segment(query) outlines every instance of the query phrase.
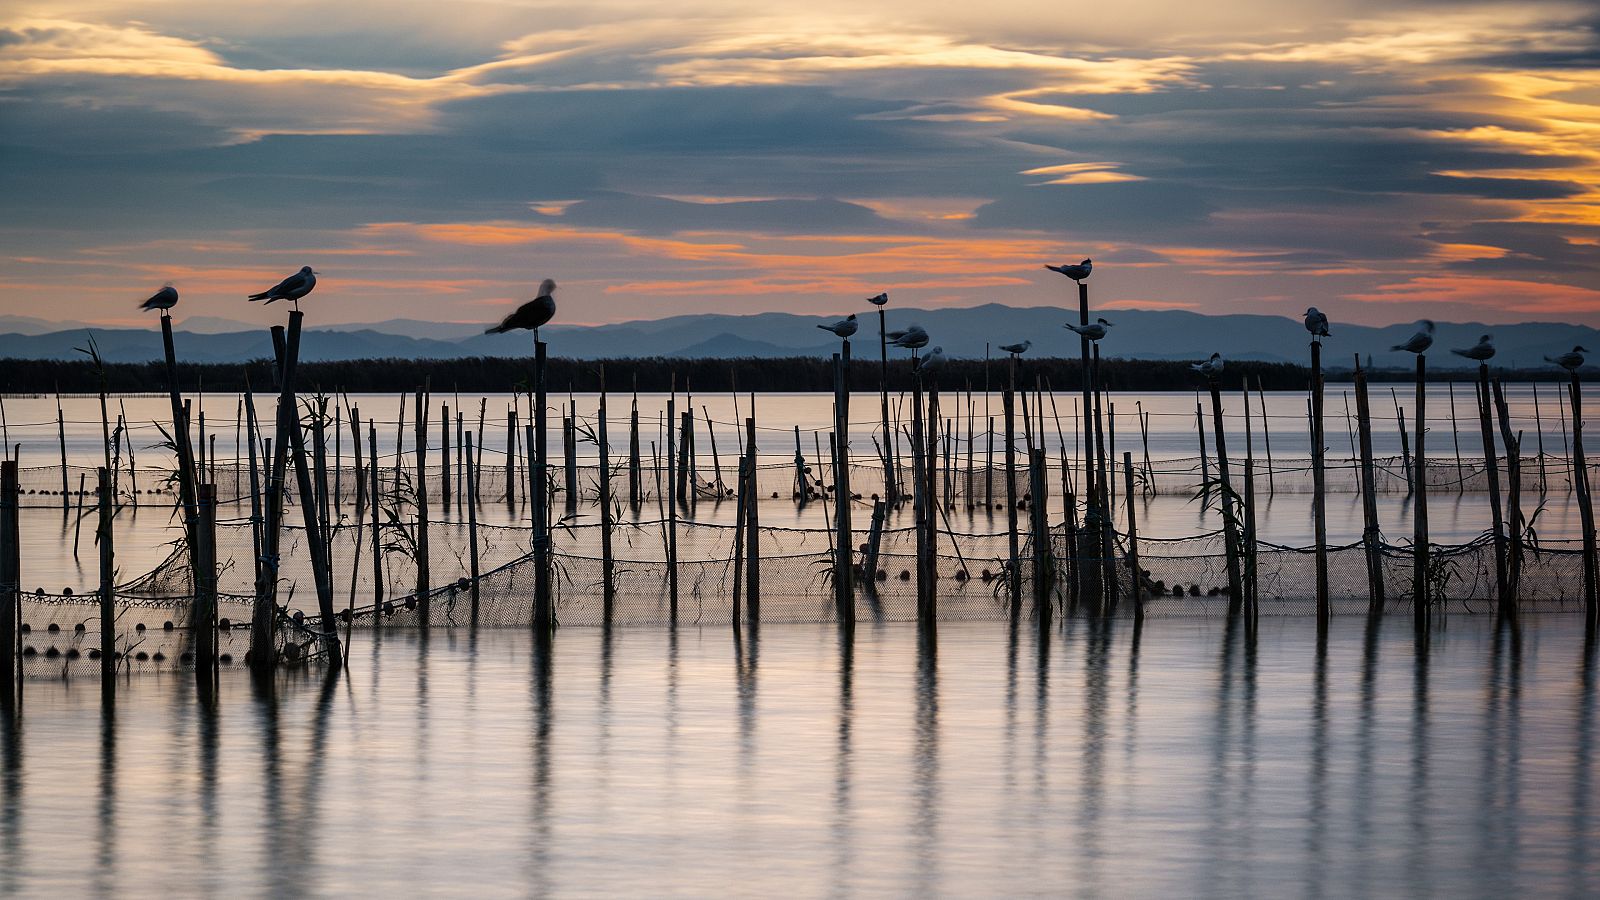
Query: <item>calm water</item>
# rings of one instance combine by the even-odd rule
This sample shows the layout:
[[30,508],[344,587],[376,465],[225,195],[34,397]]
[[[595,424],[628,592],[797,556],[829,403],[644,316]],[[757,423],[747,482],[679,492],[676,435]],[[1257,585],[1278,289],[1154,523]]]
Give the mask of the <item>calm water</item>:
[[1136,639],[1129,624],[1060,623],[1044,636],[998,624],[941,627],[935,648],[908,625],[861,630],[850,645],[830,628],[771,626],[737,643],[727,631],[562,631],[545,657],[519,632],[359,636],[343,679],[287,678],[270,697],[230,670],[214,707],[201,706],[187,677],[154,675],[123,683],[114,714],[102,712],[97,682],[29,682],[22,712],[0,730],[0,891],[32,895],[667,895],[1502,896],[1531,893],[1585,896],[1600,890],[1600,846],[1593,769],[1597,670],[1575,618],[1532,616],[1519,636],[1497,632],[1488,617],[1450,619],[1420,656],[1404,619],[1370,633],[1360,619],[1336,619],[1324,652],[1309,622],[1265,619],[1254,643],[1215,620],[1152,620]]

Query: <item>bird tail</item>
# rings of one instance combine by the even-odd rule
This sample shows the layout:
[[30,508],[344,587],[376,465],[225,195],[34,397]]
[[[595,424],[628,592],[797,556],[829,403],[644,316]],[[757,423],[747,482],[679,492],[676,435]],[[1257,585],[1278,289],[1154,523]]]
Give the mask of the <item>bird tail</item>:
[[248,296],[248,300],[253,301],[259,301],[268,298],[271,292],[270,291],[251,295]]
[[827,326],[818,324],[820,325],[815,326],[823,330],[829,330]]
[[1450,352],[1463,357],[1470,358],[1468,352],[1460,349],[1452,348]]
[[1394,345],[1389,349],[1392,351],[1402,351],[1406,350],[1405,345]]
[[508,329],[503,325],[496,325],[485,330],[484,334],[500,334],[505,333]]

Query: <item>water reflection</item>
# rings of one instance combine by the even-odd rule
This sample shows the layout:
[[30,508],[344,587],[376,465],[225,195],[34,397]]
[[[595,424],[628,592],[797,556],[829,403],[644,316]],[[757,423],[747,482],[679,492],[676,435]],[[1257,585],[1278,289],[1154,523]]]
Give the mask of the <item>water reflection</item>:
[[938,638],[931,628],[918,628],[916,671],[914,691],[914,731],[912,755],[912,814],[911,831],[913,854],[911,893],[924,896],[938,892],[940,887],[939,831],[941,810],[938,651]]

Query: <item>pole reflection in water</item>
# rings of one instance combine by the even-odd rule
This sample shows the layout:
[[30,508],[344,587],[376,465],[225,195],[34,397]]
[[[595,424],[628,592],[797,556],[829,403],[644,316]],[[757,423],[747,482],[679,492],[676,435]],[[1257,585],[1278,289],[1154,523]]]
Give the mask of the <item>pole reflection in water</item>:
[[[99,774],[96,809],[97,814],[93,881],[93,893],[98,896],[110,896],[115,892],[118,863],[118,821],[116,780],[117,776],[116,743],[116,710],[113,702],[101,703],[99,755]],[[8,864],[4,870],[11,871]],[[11,885],[0,885],[10,889]]]
[[833,815],[830,827],[830,838],[834,849],[830,893],[837,895],[848,892],[855,868],[854,825],[854,806],[852,800],[852,737],[854,710],[853,695],[855,629],[841,626],[838,630],[838,715],[836,731],[837,744],[834,772]]
[[555,887],[551,879],[551,850],[554,815],[553,805],[551,744],[554,718],[553,695],[554,642],[548,634],[542,631],[531,636],[532,652],[531,717],[533,725],[531,755],[531,819],[527,839],[528,870],[525,878],[533,896],[549,896]]
[[911,877],[913,893],[923,896],[939,892],[941,861],[939,857],[941,815],[938,650],[938,635],[932,627],[918,627],[917,632],[916,677],[914,687],[915,718],[912,757],[912,835],[913,859]]

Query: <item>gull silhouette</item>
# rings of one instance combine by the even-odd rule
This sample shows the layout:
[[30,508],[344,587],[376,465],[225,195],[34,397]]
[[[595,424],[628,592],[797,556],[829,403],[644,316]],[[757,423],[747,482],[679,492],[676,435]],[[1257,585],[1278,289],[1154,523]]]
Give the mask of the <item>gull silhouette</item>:
[[538,329],[552,319],[556,311],[556,305],[553,294],[557,286],[553,279],[546,278],[541,283],[536,298],[520,305],[517,309],[504,318],[501,323],[485,330],[485,334],[498,334],[520,329],[534,331],[536,343],[539,339]]

